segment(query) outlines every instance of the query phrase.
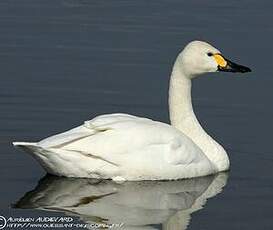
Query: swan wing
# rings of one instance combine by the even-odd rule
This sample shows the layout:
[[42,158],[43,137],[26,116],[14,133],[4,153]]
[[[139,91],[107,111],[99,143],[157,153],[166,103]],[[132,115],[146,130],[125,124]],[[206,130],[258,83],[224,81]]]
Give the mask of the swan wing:
[[[91,120],[85,121],[83,125],[74,128],[62,133],[51,136],[40,141],[38,144],[40,147],[49,148],[55,148],[68,145],[69,144],[77,141],[86,137],[95,135],[100,133],[114,128],[118,128],[117,126],[123,122],[135,119],[140,119],[138,117],[126,114],[109,114],[105,115],[101,115],[96,117]],[[143,119],[145,118],[140,118]]]
[[165,160],[172,164],[186,164],[191,162],[201,154],[202,156],[201,150],[186,136],[178,130],[166,124],[149,119],[125,114],[108,114],[96,117],[92,120],[86,121],[80,126],[63,133],[47,138],[39,142],[38,145],[44,148],[57,148],[70,151],[76,151],[88,155],[100,156],[108,159],[113,158],[120,163],[125,157],[125,155],[129,156],[133,155],[137,151],[151,152],[155,149],[161,149],[159,152],[165,151]]
[[206,164],[206,168],[210,165],[209,161],[197,145],[181,132],[170,125],[148,119],[125,114],[110,114],[96,117],[93,119],[85,122],[80,126],[63,133],[50,137],[38,142],[38,146],[56,153],[66,154],[79,154],[85,158],[80,158],[80,162],[87,158],[102,162],[95,167],[97,171],[100,170],[100,174],[105,172],[106,168],[111,165],[111,173],[122,174],[130,172],[134,172],[130,179],[134,179],[136,175],[146,174],[142,176],[147,179],[149,175],[154,179],[154,175],[163,174],[162,178],[169,174],[169,177],[182,166],[191,174],[192,164]]

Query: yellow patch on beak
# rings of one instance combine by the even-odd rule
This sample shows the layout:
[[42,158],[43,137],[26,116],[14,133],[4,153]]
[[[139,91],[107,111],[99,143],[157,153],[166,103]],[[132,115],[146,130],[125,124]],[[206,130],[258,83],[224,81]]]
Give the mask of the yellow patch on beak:
[[215,59],[217,63],[220,67],[226,67],[227,63],[227,61],[220,55],[222,54],[214,54],[213,56]]

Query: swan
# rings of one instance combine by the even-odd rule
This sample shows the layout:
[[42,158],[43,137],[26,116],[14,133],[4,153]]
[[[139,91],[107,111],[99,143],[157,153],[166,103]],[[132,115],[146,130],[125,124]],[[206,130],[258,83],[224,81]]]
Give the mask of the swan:
[[204,176],[228,170],[230,164],[228,156],[224,148],[211,137],[201,126],[194,113],[191,98],[191,80],[204,73],[220,71],[245,73],[252,71],[247,67],[236,64],[225,58],[218,49],[203,41],[191,41],[178,56],[174,64],[170,79],[169,92],[169,110],[171,125],[145,118],[121,113],[101,115],[94,118],[77,127],[63,133],[52,136],[35,143],[27,142],[13,142],[13,146],[19,146],[31,154],[49,174],[60,176],[106,179],[111,179],[116,181],[135,180],[171,180]]

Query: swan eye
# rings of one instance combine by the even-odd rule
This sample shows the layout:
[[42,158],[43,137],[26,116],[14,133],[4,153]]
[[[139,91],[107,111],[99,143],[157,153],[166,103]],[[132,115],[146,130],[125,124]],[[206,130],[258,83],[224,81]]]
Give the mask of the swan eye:
[[212,52],[208,52],[207,54],[208,56],[212,56],[214,54]]

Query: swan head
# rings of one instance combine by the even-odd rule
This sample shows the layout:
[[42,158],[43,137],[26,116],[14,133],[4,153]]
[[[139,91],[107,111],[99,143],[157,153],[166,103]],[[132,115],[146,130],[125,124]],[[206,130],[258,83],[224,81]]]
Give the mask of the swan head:
[[241,72],[239,73],[251,72],[250,68],[237,64],[225,58],[220,51],[211,45],[205,42],[201,41],[193,41],[188,44],[180,54],[177,60],[180,62],[180,66],[184,73],[191,78],[198,76],[198,75],[210,72],[216,72],[220,71],[227,72]]

